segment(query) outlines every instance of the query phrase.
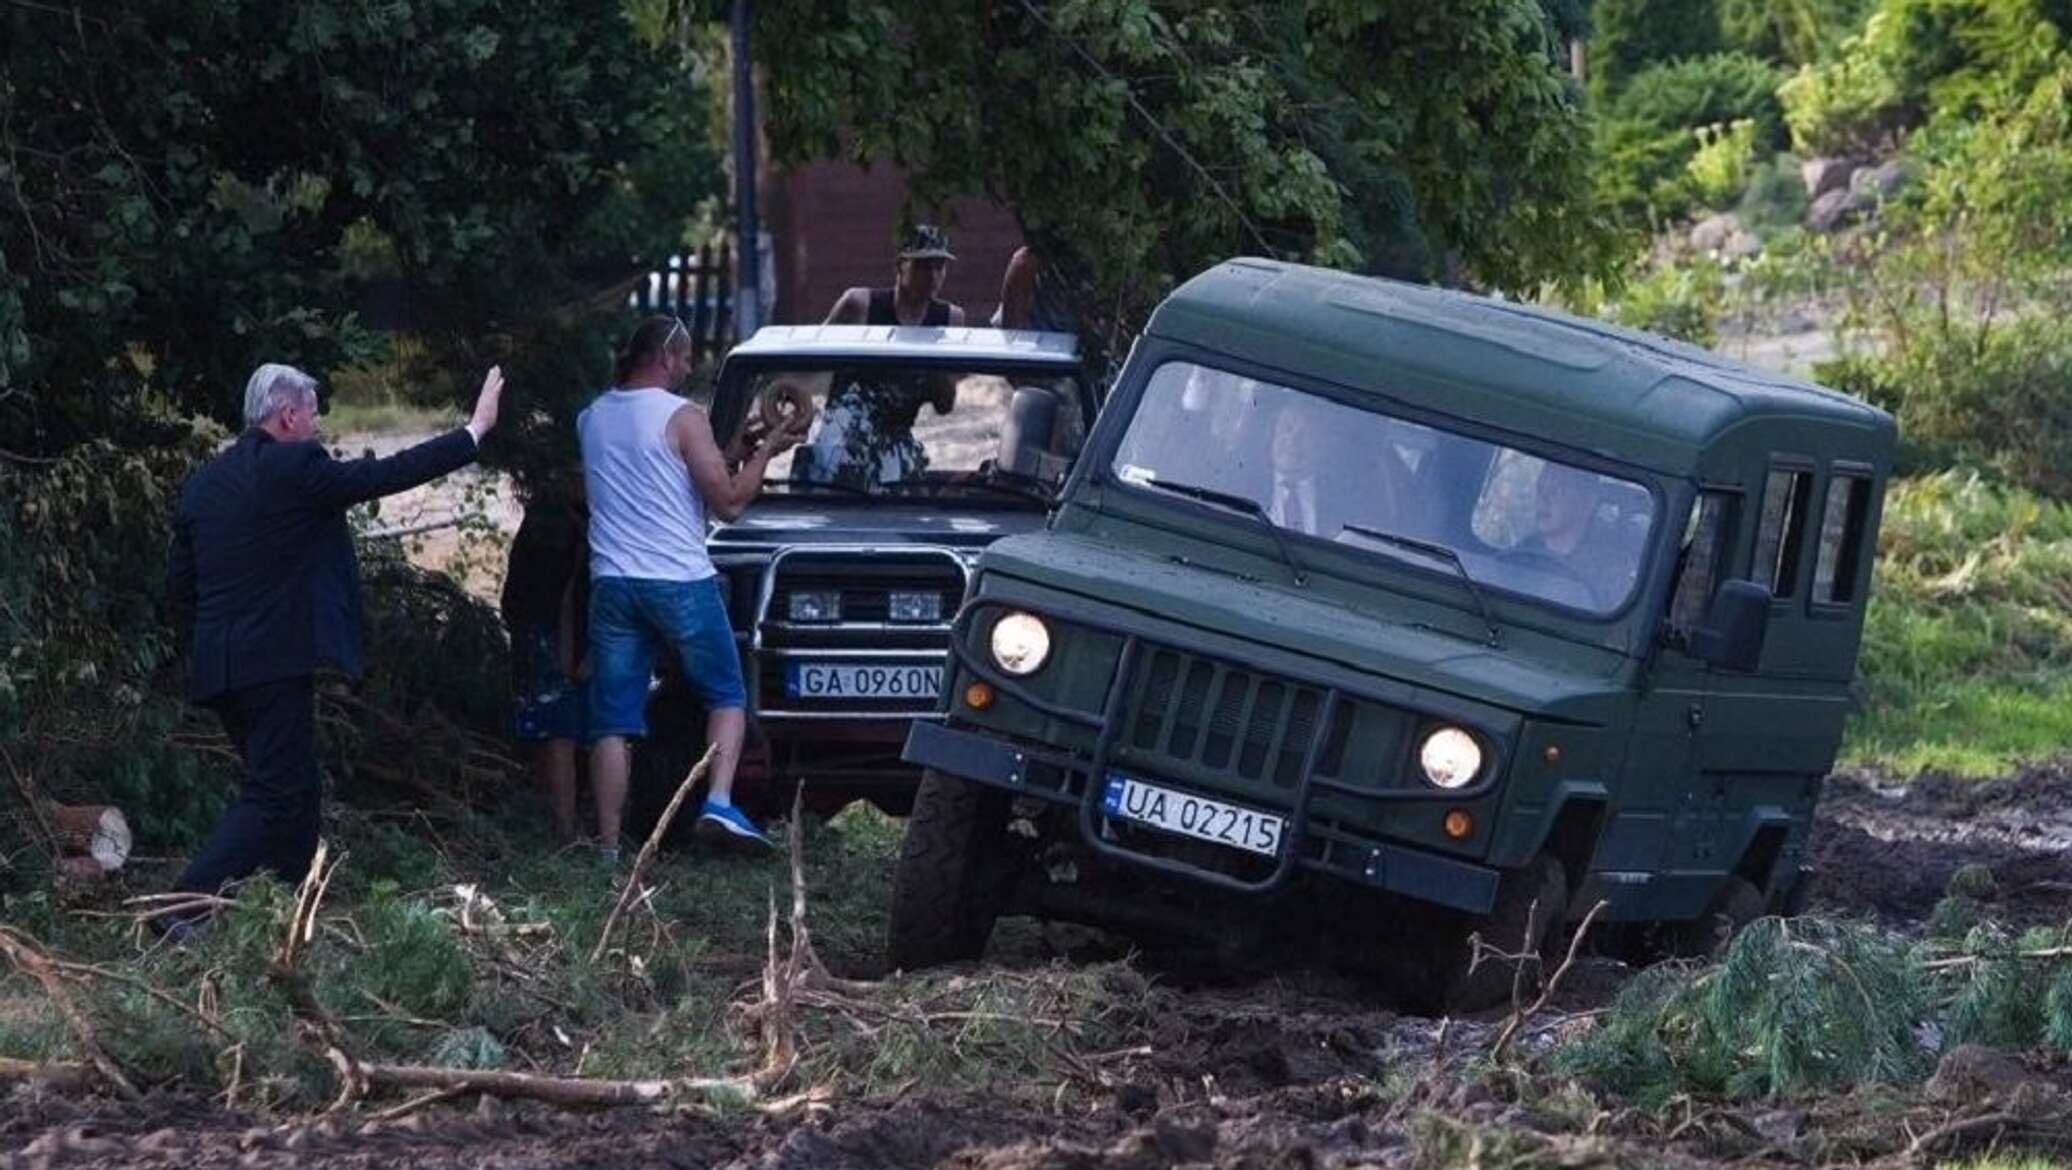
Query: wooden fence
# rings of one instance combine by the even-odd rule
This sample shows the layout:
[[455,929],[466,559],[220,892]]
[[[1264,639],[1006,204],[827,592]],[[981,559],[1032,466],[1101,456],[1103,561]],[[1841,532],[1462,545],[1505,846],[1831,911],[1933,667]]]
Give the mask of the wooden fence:
[[629,299],[629,308],[640,315],[667,314],[680,318],[691,334],[695,356],[699,362],[720,358],[734,342],[732,254],[729,244],[723,242],[715,246],[701,247],[694,256],[674,255],[639,283]]

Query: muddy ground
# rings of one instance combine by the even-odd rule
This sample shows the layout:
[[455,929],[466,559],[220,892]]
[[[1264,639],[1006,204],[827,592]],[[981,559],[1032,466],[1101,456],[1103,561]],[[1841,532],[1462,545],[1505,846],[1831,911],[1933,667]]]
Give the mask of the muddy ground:
[[[819,1102],[772,1116],[743,1108],[581,1114],[489,1101],[434,1106],[390,1122],[365,1119],[391,1102],[371,1102],[347,1120],[292,1121],[235,1114],[192,1100],[156,1097],[131,1107],[22,1087],[0,1109],[0,1164],[9,1167],[524,1167],[719,1167],[854,1170],[1145,1170],[1182,1166],[1237,1168],[1516,1166],[1924,1165],[2005,1139],[2026,1147],[2072,1151],[2061,1121],[2003,1120],[1983,1128],[1948,1130],[1952,1117],[1979,1115],[1981,1095],[2019,1081],[2030,1103],[2072,1101],[2072,1072],[2061,1063],[2003,1061],[1980,1073],[1982,1084],[1903,1097],[1876,1094],[1733,1112],[1691,1108],[1662,1118],[1596,1103],[1543,1081],[1510,1087],[1485,1059],[1502,1019],[1439,1021],[1394,1015],[1356,984],[1318,973],[1295,972],[1244,986],[1156,987],[1151,993],[1164,1022],[1143,1049],[1087,1063],[1081,1092],[1048,1105],[1015,1086],[952,1095],[917,1089],[888,1100]],[[2072,777],[2059,765],[1993,784],[1928,777],[1901,788],[1872,773],[1841,774],[1831,783],[1813,853],[1823,872],[1810,909],[1916,926],[1931,910],[1958,866],[1979,862],[1996,875],[1995,915],[2024,924],[2072,919]],[[1588,1021],[1623,979],[1615,963],[1593,960],[1521,1041],[1527,1054]]]

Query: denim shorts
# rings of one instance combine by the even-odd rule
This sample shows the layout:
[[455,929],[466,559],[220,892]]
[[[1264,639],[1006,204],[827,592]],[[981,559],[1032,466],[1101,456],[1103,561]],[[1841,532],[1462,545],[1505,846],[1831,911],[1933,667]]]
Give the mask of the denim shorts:
[[655,654],[665,644],[677,651],[687,681],[709,710],[746,707],[746,696],[739,654],[715,576],[691,582],[600,576],[592,581],[589,608],[589,636],[593,668],[588,707],[590,740],[615,736],[640,737],[647,733],[644,715]]
[[589,687],[568,677],[562,669],[556,649],[556,632],[544,626],[528,625],[512,630],[513,687],[514,699],[513,736],[520,742],[585,739]]

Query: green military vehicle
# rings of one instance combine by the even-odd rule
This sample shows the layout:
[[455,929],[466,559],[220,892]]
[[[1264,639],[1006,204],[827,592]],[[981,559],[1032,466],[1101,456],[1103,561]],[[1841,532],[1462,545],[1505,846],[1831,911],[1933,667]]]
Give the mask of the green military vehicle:
[[1515,303],[1265,261],[1235,260],[1190,280],[1159,307],[1132,352],[1046,529],[991,544],[953,626],[941,721],[915,723],[903,755],[925,770],[896,871],[888,952],[907,969],[979,956],[999,915],[1025,914],[1245,947],[1293,927],[1367,958],[1428,1004],[1467,1009],[1510,992],[1507,962],[1470,963],[1474,937],[1519,956],[1598,904],[1605,935],[1688,942],[1803,897],[1808,829],[1844,723],[1896,427],[1863,402],[1662,339]]

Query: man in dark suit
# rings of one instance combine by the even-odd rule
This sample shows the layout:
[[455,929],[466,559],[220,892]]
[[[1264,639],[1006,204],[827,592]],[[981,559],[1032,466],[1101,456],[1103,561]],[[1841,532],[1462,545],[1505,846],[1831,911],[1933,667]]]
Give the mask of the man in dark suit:
[[245,432],[187,480],[176,508],[167,594],[179,612],[193,621],[190,699],[216,711],[246,767],[240,793],[177,884],[182,891],[207,892],[266,867],[293,884],[305,875],[320,833],[321,780],[315,755],[314,674],[323,665],[356,677],[363,669],[358,573],[346,512],[351,506],[415,487],[472,462],[481,438],[495,425],[503,380],[499,368],[488,371],[468,425],[385,458],[335,461],[316,440],[317,380],[292,367],[267,363],[251,375],[244,400]]

